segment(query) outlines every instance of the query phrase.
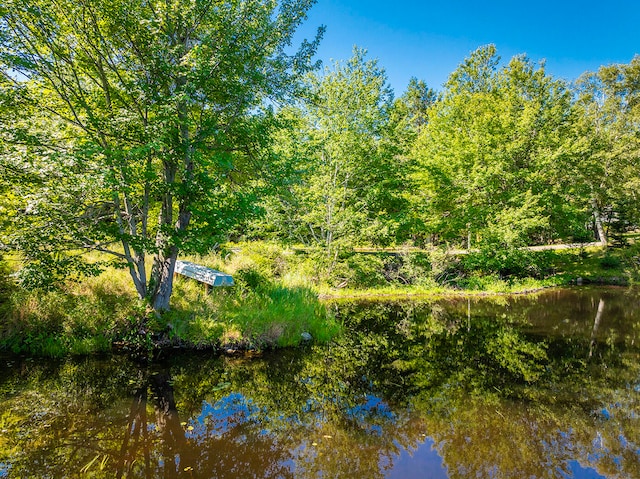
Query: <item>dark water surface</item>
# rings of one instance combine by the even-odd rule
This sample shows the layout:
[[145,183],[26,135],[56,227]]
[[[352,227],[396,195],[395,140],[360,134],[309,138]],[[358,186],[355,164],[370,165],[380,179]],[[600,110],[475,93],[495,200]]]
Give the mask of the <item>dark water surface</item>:
[[274,352],[251,358],[214,357],[206,354],[178,354],[146,365],[123,356],[57,361],[0,357],[0,478],[124,477],[283,478],[640,478],[640,297],[637,291],[610,288],[551,291],[528,297],[428,302],[338,303],[331,305],[345,324],[345,335],[329,346]]

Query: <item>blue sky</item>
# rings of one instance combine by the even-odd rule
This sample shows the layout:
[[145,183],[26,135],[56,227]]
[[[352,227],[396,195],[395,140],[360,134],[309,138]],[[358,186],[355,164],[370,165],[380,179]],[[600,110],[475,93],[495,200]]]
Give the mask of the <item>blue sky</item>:
[[367,49],[371,58],[377,58],[386,71],[392,86],[399,96],[412,76],[425,80],[430,87],[440,89],[447,77],[471,51],[482,45],[495,44],[502,59],[507,62],[514,55],[524,53],[534,61],[545,60],[548,73],[572,81],[585,71],[595,71],[602,64],[629,63],[635,54],[640,54],[640,0],[576,1],[572,0],[494,1],[443,0],[439,1],[396,0],[392,1],[370,0],[319,0],[309,13],[309,17],[298,33],[308,38],[319,25],[325,25],[327,29],[317,57],[330,66],[333,60],[347,60],[354,45]]

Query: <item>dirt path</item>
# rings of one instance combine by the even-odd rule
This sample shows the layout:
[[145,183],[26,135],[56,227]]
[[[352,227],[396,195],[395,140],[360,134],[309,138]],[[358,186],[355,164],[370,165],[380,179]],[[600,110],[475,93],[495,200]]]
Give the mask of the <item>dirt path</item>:
[[[603,245],[599,242],[592,242],[588,243],[580,243],[560,244],[544,245],[524,247],[520,249],[531,251],[561,250],[570,249],[574,249],[592,247],[600,247]],[[470,252],[478,252],[478,249],[473,249],[469,250],[465,249],[455,249],[446,251],[448,254],[457,255],[464,255]]]

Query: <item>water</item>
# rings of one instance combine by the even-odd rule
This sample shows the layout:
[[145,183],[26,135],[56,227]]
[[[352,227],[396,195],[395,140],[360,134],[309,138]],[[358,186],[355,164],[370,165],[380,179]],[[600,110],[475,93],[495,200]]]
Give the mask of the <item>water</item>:
[[196,354],[176,354],[152,363],[137,362],[124,356],[56,361],[9,357],[0,360],[0,478],[121,477],[282,478],[640,478],[640,299],[637,292],[613,288],[552,291],[533,297],[421,302],[336,303],[331,306],[344,321],[346,333],[332,345],[235,358]]

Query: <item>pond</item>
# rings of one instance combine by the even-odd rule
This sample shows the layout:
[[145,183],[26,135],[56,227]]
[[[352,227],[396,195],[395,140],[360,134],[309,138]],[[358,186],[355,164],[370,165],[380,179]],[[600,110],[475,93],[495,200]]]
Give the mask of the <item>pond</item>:
[[329,305],[345,325],[345,333],[332,344],[237,357],[215,357],[210,354],[176,354],[144,363],[121,355],[56,361],[16,357],[0,357],[0,478],[114,477],[119,478],[563,478],[640,478],[640,295],[634,290],[611,288],[586,288],[549,291],[531,296],[461,299],[444,301],[338,302]]

